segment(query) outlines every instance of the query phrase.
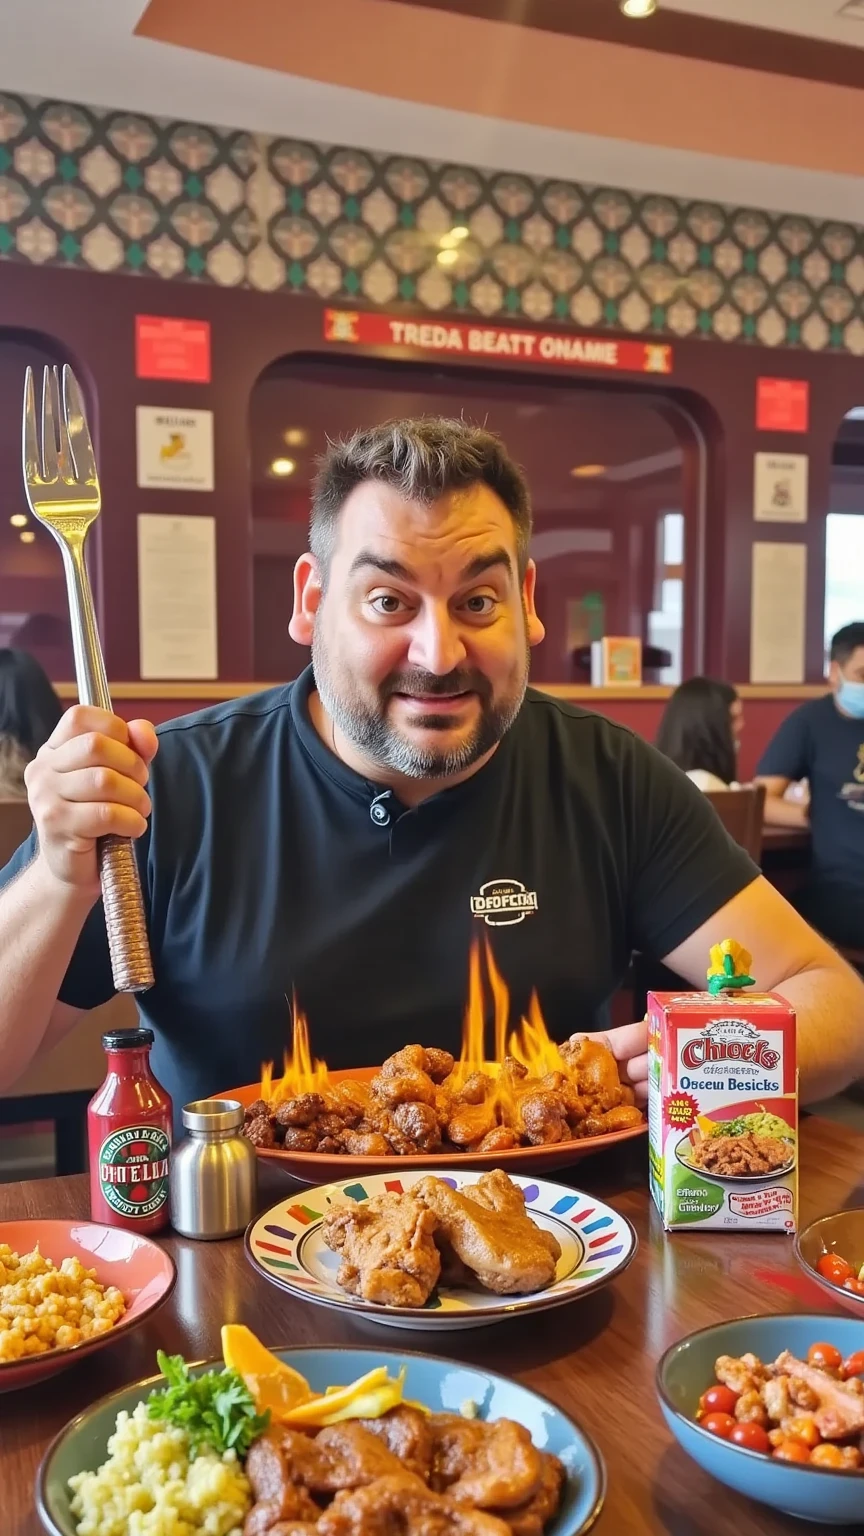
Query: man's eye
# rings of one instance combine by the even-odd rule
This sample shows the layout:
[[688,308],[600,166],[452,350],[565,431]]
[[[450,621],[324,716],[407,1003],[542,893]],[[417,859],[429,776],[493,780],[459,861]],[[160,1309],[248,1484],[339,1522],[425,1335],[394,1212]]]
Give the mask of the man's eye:
[[370,603],[375,611],[388,616],[399,613],[404,606],[401,599],[394,595],[385,593],[377,595],[370,599]]
[[465,606],[472,615],[487,616],[493,612],[497,602],[492,596],[476,594],[466,599]]

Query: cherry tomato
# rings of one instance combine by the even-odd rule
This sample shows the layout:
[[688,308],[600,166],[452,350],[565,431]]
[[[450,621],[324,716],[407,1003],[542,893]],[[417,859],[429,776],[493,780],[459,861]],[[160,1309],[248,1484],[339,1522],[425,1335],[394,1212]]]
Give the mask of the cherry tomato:
[[772,1455],[776,1459],[804,1464],[810,1462],[811,1452],[801,1441],[788,1439],[773,1451]]
[[817,1269],[822,1276],[834,1284],[840,1286],[846,1278],[852,1274],[852,1267],[846,1260],[836,1253],[826,1253],[821,1256],[817,1263]]
[[842,1372],[844,1379],[848,1379],[857,1376],[864,1375],[864,1351],[858,1351],[849,1356],[843,1363]]
[[814,1343],[807,1351],[807,1362],[814,1367],[831,1371],[838,1370],[842,1364],[842,1355],[836,1347],[827,1343]]
[[717,1412],[732,1415],[739,1396],[726,1386],[719,1384],[708,1388],[700,1399],[700,1418],[712,1412]]
[[858,1296],[864,1296],[864,1282],[853,1276],[849,1276],[842,1282],[842,1288],[847,1290]]
[[736,1424],[728,1437],[732,1443],[750,1450],[762,1453],[768,1453],[771,1448],[767,1432],[762,1426],[754,1422],[742,1422]]
[[723,1412],[713,1412],[704,1417],[700,1422],[702,1427],[711,1433],[721,1438],[728,1439],[736,1426],[736,1421],[730,1414]]

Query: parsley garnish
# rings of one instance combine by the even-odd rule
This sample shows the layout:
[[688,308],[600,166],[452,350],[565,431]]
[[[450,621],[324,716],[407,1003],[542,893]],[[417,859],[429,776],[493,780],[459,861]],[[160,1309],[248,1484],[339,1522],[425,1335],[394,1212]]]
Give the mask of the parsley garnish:
[[239,1373],[231,1368],[192,1377],[182,1355],[167,1356],[161,1349],[157,1354],[158,1365],[168,1384],[166,1389],[152,1392],[148,1401],[148,1414],[151,1419],[165,1421],[184,1430],[189,1438],[191,1459],[208,1446],[221,1454],[232,1448],[242,1458],[255,1439],[269,1426],[270,1413],[258,1414],[253,1397]]

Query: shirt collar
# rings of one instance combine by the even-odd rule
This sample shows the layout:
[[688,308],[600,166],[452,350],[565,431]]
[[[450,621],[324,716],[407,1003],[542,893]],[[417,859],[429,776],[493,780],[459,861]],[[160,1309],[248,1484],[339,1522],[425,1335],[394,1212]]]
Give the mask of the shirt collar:
[[[314,690],[314,676],[311,664],[297,678],[290,689],[290,706],[293,723],[299,739],[316,769],[347,792],[366,803],[386,787],[358,773],[334,753],[321,738],[312,721],[309,706],[310,695]],[[523,710],[489,761],[479,770],[461,783],[445,789],[421,803],[420,807],[452,803],[471,797],[482,790],[487,791],[502,775],[512,752],[514,732],[522,718]]]

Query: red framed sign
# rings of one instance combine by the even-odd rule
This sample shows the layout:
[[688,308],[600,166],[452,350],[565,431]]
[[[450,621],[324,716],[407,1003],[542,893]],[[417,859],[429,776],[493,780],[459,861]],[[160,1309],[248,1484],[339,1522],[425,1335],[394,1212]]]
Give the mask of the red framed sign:
[[143,315],[136,315],[136,377],[150,379],[163,379],[186,382],[209,383],[211,379],[210,325],[207,321]]
[[479,321],[466,322],[424,317],[396,316],[373,312],[327,309],[324,313],[324,340],[331,343],[391,347],[408,352],[485,359],[503,359],[550,366],[670,375],[673,369],[673,350],[670,344],[580,334],[561,330],[545,332],[518,326],[491,326]]
[[793,433],[807,433],[809,425],[809,381],[796,379],[759,377],[757,381],[756,422],[757,430]]

